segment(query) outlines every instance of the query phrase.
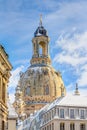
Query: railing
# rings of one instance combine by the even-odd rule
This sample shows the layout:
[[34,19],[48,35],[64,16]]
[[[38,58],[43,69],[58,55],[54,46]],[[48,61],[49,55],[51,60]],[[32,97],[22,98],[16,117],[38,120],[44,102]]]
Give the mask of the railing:
[[40,54],[36,54],[38,55],[33,55],[33,58],[41,57],[48,58],[48,55]]

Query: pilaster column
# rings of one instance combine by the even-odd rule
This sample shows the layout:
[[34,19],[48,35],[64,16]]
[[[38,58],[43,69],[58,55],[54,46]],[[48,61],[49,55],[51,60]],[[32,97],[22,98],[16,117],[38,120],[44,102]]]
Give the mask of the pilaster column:
[[60,124],[58,120],[55,120],[54,125],[54,130],[60,130]]
[[0,100],[2,100],[2,78],[0,73]]
[[55,116],[58,116],[57,110],[57,106],[55,109]]
[[5,84],[5,104],[7,104],[7,87],[8,87],[6,83]]
[[75,130],[80,130],[80,123],[76,122],[75,123]]
[[[2,130],[2,118],[0,114],[0,130]],[[1,110],[0,113],[1,115]]]
[[46,52],[47,56],[49,54],[48,51],[49,53],[48,43],[46,43]]
[[85,125],[85,130],[87,130],[87,122]]
[[65,122],[65,130],[70,130],[70,123],[69,122]]

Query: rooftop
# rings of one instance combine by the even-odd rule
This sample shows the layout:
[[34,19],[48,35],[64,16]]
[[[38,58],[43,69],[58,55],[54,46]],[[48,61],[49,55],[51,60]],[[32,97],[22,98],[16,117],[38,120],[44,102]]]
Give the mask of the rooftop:
[[48,110],[54,107],[55,106],[67,106],[80,107],[87,107],[87,96],[80,95],[72,94],[66,94],[68,95],[57,98],[54,102],[50,103],[50,104],[47,110]]

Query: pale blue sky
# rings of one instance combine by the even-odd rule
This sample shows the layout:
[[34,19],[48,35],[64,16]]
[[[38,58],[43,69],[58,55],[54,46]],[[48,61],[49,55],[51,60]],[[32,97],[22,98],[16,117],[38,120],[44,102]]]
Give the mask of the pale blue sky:
[[43,26],[47,29],[49,37],[50,37],[50,54],[53,62],[52,63],[55,69],[60,71],[62,75],[64,82],[68,92],[74,90],[75,88],[75,84],[77,81],[81,92],[87,92],[87,78],[86,80],[87,74],[87,0],[41,0],[0,0],[0,43],[5,47],[6,51],[9,55],[9,59],[13,66],[12,75],[11,80],[10,78],[9,90],[10,94],[13,94],[10,96],[13,96],[15,88],[16,87],[19,76],[20,75],[18,75],[20,71],[25,71],[30,64],[29,62],[31,58],[32,54],[32,43],[31,41],[33,37],[35,31],[39,24],[39,17],[41,13],[43,16]]

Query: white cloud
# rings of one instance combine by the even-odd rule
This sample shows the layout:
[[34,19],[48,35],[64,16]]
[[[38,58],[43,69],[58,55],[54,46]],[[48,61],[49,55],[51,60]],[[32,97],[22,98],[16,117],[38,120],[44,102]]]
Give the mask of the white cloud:
[[9,96],[10,101],[12,104],[15,100],[15,95],[10,93]]
[[14,93],[15,95],[15,89],[17,86],[20,75],[19,75],[22,70],[23,72],[24,66],[21,66],[17,68],[11,72],[11,75],[8,86],[9,96],[10,99],[13,104],[15,97]]
[[[85,89],[79,89],[78,87],[78,90],[81,96],[82,95],[87,96],[87,90]],[[75,88],[73,91],[71,90],[66,93],[68,94],[74,94],[75,92]]]
[[60,37],[58,39],[56,42],[56,47],[57,47],[62,50],[62,53],[58,54],[55,56],[54,61],[62,63],[66,63],[76,67],[76,66],[81,65],[87,62],[87,56],[86,58],[87,54],[87,32],[81,33],[82,34],[78,33],[78,34],[74,32],[74,34],[64,34]]
[[87,32],[79,33],[78,34],[75,30],[75,32],[69,34],[68,32],[68,34],[66,33],[61,35],[56,42],[56,47],[62,51],[60,52],[58,52],[55,56],[53,62],[54,62],[58,63],[72,66],[72,68],[74,68],[76,70],[77,80],[76,82],[78,82],[79,86],[84,87],[86,87],[87,89],[87,78],[86,80],[87,76]]
[[80,86],[86,86],[87,89],[87,64],[85,64],[85,65],[81,67],[81,73],[79,78],[78,81],[77,81]]
[[17,86],[19,78],[19,73],[23,70],[24,66],[21,66],[17,68],[11,72],[11,76],[9,81],[9,85],[8,86],[12,88]]
[[15,65],[21,64],[24,65],[25,63],[29,65],[29,59],[19,59],[21,60],[16,60],[14,64]]
[[72,28],[78,28],[82,30],[85,30],[86,28],[87,22],[87,18],[86,13],[87,15],[87,9],[86,4],[87,6],[87,1],[83,1],[85,0],[81,1],[76,1],[66,2],[68,1],[59,2],[59,4],[57,3],[55,3],[55,8],[57,4],[57,6],[56,10],[52,12],[47,15],[45,21],[49,28],[51,29],[48,29],[54,33],[52,34],[57,34],[59,32],[60,34],[60,31],[64,31],[69,29],[70,30]]

